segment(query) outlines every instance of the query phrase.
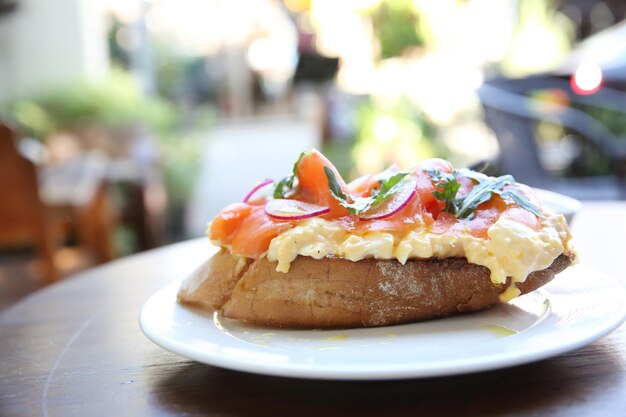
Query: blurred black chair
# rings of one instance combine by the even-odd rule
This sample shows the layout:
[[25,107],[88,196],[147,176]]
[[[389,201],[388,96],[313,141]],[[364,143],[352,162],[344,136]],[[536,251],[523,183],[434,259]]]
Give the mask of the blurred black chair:
[[[530,92],[557,88],[567,93],[571,102],[586,103],[601,107],[606,107],[623,112],[626,107],[626,94],[610,89],[604,89],[592,95],[578,96],[570,91],[567,81],[555,77],[537,76],[519,80],[498,79],[484,84],[477,92],[484,110],[486,123],[494,132],[499,142],[501,151],[497,163],[501,171],[512,174],[515,178],[532,186],[549,189],[581,199],[626,199],[626,138],[618,138],[592,116],[576,108],[532,97]],[[567,130],[575,133],[596,148],[610,160],[612,176],[565,178],[554,178],[542,165],[534,127],[536,123],[544,121],[563,126]]]
[[334,79],[338,71],[339,65],[339,58],[327,57],[313,53],[303,53],[299,55],[297,65],[292,83],[297,84],[305,82],[320,83],[326,82]]

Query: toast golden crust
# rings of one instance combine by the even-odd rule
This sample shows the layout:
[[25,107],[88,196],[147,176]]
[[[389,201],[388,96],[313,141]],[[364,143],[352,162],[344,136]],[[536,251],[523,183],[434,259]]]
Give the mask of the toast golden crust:
[[253,261],[252,259],[233,255],[226,249],[222,249],[206,261],[201,265],[186,279],[182,283],[178,293],[178,300],[190,304],[209,309],[217,310],[221,308],[231,296],[234,287]]
[[[224,316],[253,324],[289,328],[340,328],[382,326],[423,320],[485,309],[499,302],[499,296],[508,285],[496,286],[491,283],[489,268],[466,262],[464,258],[409,260],[404,266],[396,260],[365,259],[357,262],[335,257],[328,257],[321,260],[299,256],[292,264],[288,273],[276,272],[276,263],[263,258],[255,261],[243,260],[222,249],[181,286],[178,300],[222,311]],[[516,284],[523,294],[534,290],[550,281],[556,274],[569,266],[575,256],[571,254],[562,254],[546,269],[531,273],[525,282]]]

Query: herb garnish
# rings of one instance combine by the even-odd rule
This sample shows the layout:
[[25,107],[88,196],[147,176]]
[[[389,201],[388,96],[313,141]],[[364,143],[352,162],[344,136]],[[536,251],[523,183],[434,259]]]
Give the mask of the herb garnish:
[[305,151],[300,154],[298,159],[293,166],[292,175],[285,177],[276,183],[273,195],[273,199],[281,199],[295,194],[297,187],[296,178],[296,173],[298,165],[307,152]]
[[281,199],[286,197],[284,196],[291,195],[294,191],[294,182],[296,178],[293,174],[282,179],[276,184],[273,195],[274,199]]
[[326,175],[330,192],[335,199],[352,214],[360,214],[381,203],[399,190],[401,186],[401,182],[409,173],[398,173],[386,179],[379,180],[379,188],[374,189],[369,197],[348,197],[343,191],[333,171],[329,167],[324,167],[324,171]]
[[[512,200],[516,204],[537,216],[541,218],[546,218],[541,212],[528,198],[520,189],[513,187],[509,187],[505,189],[505,186],[517,184],[512,175],[506,175],[498,177],[490,177],[480,173],[474,172],[469,170],[461,169],[449,174],[436,171],[428,171],[432,179],[438,182],[436,183],[437,190],[432,193],[437,199],[445,203],[444,211],[454,215],[457,218],[473,218],[475,211],[481,204],[490,200],[495,193],[503,198]],[[457,180],[457,175],[469,178],[476,182],[475,186],[472,189],[465,197],[457,198],[456,196],[460,188],[460,184]]]
[[437,184],[437,190],[433,191],[433,195],[439,200],[445,202],[446,206],[443,210],[451,214],[456,214],[458,211],[458,202],[456,198],[456,195],[461,186],[461,185],[453,174],[444,174],[429,172],[431,176],[436,177],[439,182]]

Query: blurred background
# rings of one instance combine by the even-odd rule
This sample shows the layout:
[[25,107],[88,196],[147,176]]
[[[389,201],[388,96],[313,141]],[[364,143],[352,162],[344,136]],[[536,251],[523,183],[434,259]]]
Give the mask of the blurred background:
[[259,180],[286,176],[302,149],[321,148],[347,179],[394,164],[407,168],[424,158],[445,157],[458,166],[476,166],[492,174],[512,173],[517,180],[586,200],[624,199],[626,195],[626,25],[626,2],[613,0],[175,0],[0,0],[0,310],[33,290],[78,271],[122,256],[204,234],[207,221],[224,205],[241,199]]

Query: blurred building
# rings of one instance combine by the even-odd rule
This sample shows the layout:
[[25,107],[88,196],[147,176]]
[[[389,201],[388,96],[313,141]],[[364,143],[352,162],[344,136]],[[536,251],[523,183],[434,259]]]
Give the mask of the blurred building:
[[52,1],[30,0],[14,1],[14,6],[6,9],[0,16],[0,103],[16,97],[24,96],[54,85],[70,83],[78,79],[103,77],[109,70],[109,53],[106,41],[106,21],[98,2],[87,0],[56,0]]

